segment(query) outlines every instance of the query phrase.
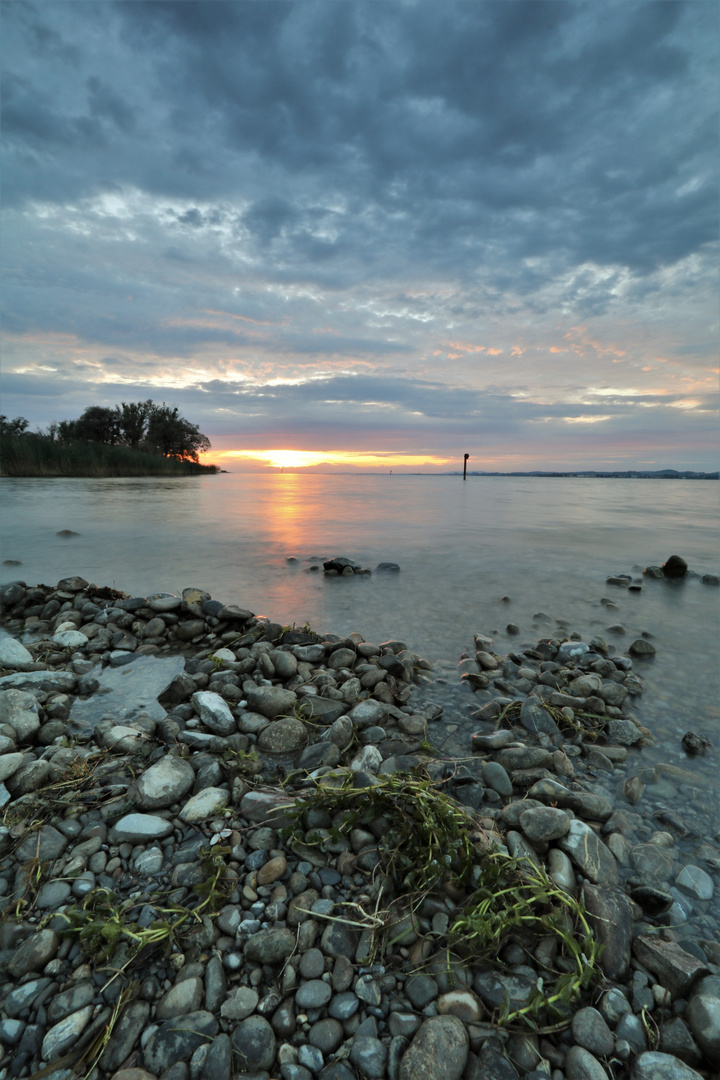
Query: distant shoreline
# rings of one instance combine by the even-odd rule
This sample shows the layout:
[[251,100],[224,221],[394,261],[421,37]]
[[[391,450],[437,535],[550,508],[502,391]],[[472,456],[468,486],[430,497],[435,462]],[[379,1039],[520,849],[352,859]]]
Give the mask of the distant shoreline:
[[[667,470],[649,471],[630,470],[624,471],[591,471],[587,470],[571,472],[559,471],[501,472],[468,471],[467,476],[537,477],[542,478],[600,478],[623,479],[671,479],[716,480],[720,478],[720,472],[716,471],[710,473],[665,469]],[[462,472],[457,471],[440,475],[462,476]]]

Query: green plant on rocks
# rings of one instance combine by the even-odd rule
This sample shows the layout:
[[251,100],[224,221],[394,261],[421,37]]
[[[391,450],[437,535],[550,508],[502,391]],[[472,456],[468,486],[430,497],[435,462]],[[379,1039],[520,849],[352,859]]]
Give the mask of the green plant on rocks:
[[500,850],[490,849],[483,854],[476,887],[469,903],[450,928],[449,939],[459,953],[495,957],[510,937],[519,942],[530,952],[544,938],[554,938],[558,946],[557,970],[550,971],[539,981],[536,991],[522,1008],[512,1009],[507,1001],[501,1008],[497,1020],[504,1025],[520,1021],[535,1029],[539,1019],[567,1021],[569,1006],[578,999],[583,991],[600,979],[599,960],[602,947],[596,942],[582,903],[554,883],[545,870],[527,859],[518,859]]
[[[566,732],[571,731],[584,739],[593,740],[603,734],[607,727],[608,717],[603,716],[579,710],[573,710],[573,716],[544,701],[538,701],[539,706],[545,710],[555,722],[560,731]],[[520,715],[523,704],[523,700],[513,700],[503,708],[495,723],[496,729],[505,728],[512,729],[515,724],[520,722]]]
[[[216,915],[226,901],[229,889],[225,879],[225,858],[231,852],[227,846],[213,846],[204,855],[200,866],[207,876],[193,889],[200,902],[194,907],[173,905],[161,906],[165,893],[135,895],[121,902],[115,894],[106,888],[96,888],[87,893],[81,902],[55,914],[67,923],[60,933],[77,935],[86,953],[103,962],[108,961],[121,952],[126,953],[116,975],[128,967],[141,951],[162,946],[169,948],[180,945],[183,934],[192,922],[200,923],[203,915]],[[136,920],[143,905],[151,905],[159,915],[148,927],[141,927]]]
[[472,833],[477,831],[477,826],[453,799],[436,790],[431,780],[420,775],[397,773],[382,778],[371,787],[356,788],[352,786],[352,777],[348,775],[338,788],[320,784],[309,797],[304,796],[290,813],[290,825],[285,834],[289,841],[310,846],[324,843],[324,835],[316,840],[311,830],[303,830],[303,818],[310,807],[325,811],[335,821],[328,834],[331,840],[343,839],[356,827],[368,826],[380,819],[386,819],[388,824],[378,842],[378,853],[382,870],[392,882],[414,900],[414,907],[451,877],[461,885],[470,879],[475,855]]
[[[321,847],[349,836],[352,829],[375,826],[379,864],[376,873],[385,874],[396,891],[393,905],[416,911],[429,894],[442,891],[445,886],[464,887],[471,897],[448,931],[448,946],[461,957],[483,955],[493,961],[509,938],[520,941],[529,951],[548,936],[557,940],[557,970],[548,971],[527,1003],[520,1008],[502,1007],[496,1017],[497,1024],[536,1029],[554,1021],[568,1022],[568,1007],[600,976],[598,963],[600,950],[586,917],[583,904],[555,884],[545,871],[528,860],[514,858],[501,848],[491,845],[474,818],[419,771],[412,774],[395,774],[380,778],[370,787],[355,788],[349,775],[338,784],[337,776],[296,803],[284,834],[291,846]],[[323,811],[333,820],[330,829],[304,828],[309,810]],[[393,927],[397,911],[376,909],[366,925]]]

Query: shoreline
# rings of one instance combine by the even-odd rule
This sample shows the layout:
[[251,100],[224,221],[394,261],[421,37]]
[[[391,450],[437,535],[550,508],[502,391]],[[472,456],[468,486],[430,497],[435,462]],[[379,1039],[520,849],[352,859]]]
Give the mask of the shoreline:
[[[2,585],[3,625],[17,637],[36,626],[33,643],[2,641],[0,773],[8,796],[3,812],[2,963],[11,980],[0,998],[0,1074],[29,1076],[46,1062],[58,1069],[69,1051],[98,1057],[97,1078],[115,1076],[124,1066],[145,1070],[133,1080],[249,1077],[346,1080],[356,1075],[418,1080],[422,1077],[538,1076],[679,1080],[712,1075],[720,1059],[720,946],[716,911],[720,849],[696,836],[670,807],[663,821],[643,816],[640,742],[650,736],[631,714],[642,658],[615,655],[599,637],[589,643],[543,640],[520,656],[495,654],[493,639],[477,637],[475,653],[462,659],[459,673],[486,701],[473,716],[473,740],[433,700],[433,667],[399,641],[377,644],[283,627],[195,590],[135,598],[70,577],[54,588]],[[584,986],[573,982],[573,948],[558,932],[519,938],[505,911],[507,936],[483,955],[461,932],[462,919],[477,908],[486,873],[511,873],[507,855],[525,884],[539,864],[545,887],[581,902],[571,938],[603,977]],[[421,860],[412,832],[398,832],[423,805],[442,828],[450,864],[447,878],[419,865],[399,867],[385,838],[395,836]],[[107,925],[117,926],[113,955],[92,959]],[[560,976],[580,993],[558,998],[559,1018],[547,1005]],[[288,807],[300,798],[305,810],[287,836]],[[624,774],[624,800],[611,796],[609,779]],[[502,1024],[505,1003],[514,1022]]]

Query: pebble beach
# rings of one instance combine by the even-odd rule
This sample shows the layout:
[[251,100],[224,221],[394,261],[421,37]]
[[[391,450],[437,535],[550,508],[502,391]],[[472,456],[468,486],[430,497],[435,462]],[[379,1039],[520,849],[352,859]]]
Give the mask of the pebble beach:
[[[117,1080],[356,1080],[688,1080],[718,1076],[720,1065],[719,836],[703,834],[680,800],[662,805],[643,796],[651,778],[643,753],[654,737],[634,713],[655,648],[645,636],[618,646],[601,638],[546,636],[504,654],[481,626],[451,672],[414,652],[410,641],[375,642],[272,622],[196,589],[134,597],[69,576],[51,587],[14,582],[0,587],[5,635],[0,641],[0,1078],[89,1076]],[[667,767],[679,793],[696,780],[690,768]],[[713,754],[700,737],[691,751]]]

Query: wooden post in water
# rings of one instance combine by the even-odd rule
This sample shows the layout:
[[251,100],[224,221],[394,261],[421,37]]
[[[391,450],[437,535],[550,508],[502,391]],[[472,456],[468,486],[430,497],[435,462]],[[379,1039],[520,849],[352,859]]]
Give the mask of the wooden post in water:
[[467,462],[468,460],[470,455],[466,452],[464,455],[464,459],[463,480],[466,480]]

